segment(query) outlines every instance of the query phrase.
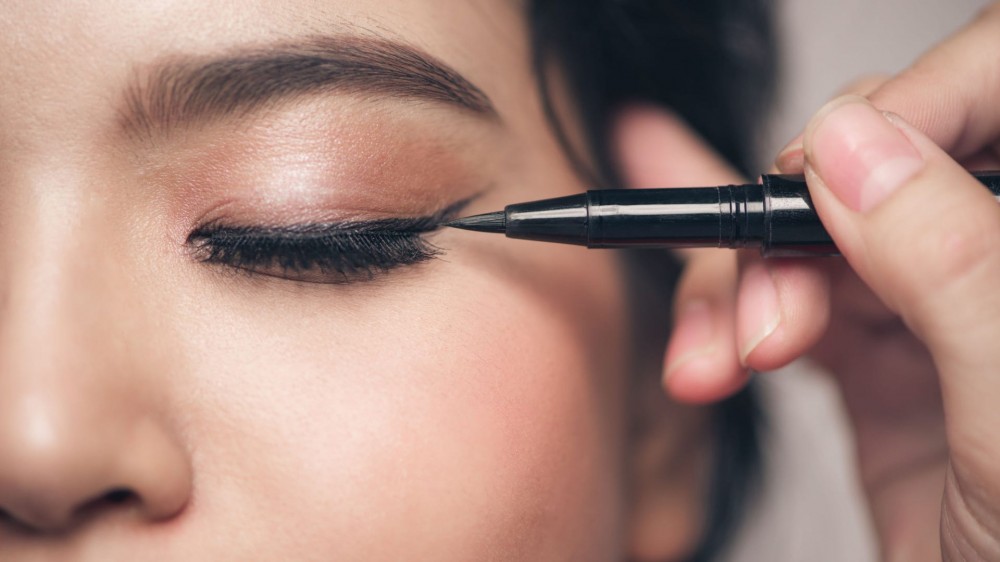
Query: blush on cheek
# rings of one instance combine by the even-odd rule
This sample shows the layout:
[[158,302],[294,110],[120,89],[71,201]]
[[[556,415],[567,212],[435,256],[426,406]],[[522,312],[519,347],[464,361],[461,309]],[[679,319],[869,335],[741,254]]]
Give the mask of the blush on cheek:
[[[464,290],[418,289],[381,299],[370,313],[335,303],[314,315],[326,330],[301,311],[286,306],[283,314],[297,321],[260,330],[239,316],[213,326],[239,342],[228,349],[213,348],[213,358],[199,400],[206,409],[199,427],[238,427],[240,432],[207,436],[201,449],[220,458],[205,465],[226,466],[225,458],[242,458],[239,485],[245,489],[243,514],[257,514],[281,529],[278,535],[297,545],[320,545],[329,556],[370,560],[443,559],[614,560],[621,533],[621,445],[608,430],[607,401],[616,399],[601,382],[622,374],[606,372],[589,359],[593,352],[567,317],[553,313],[491,277],[460,275],[451,282],[463,284]],[[232,477],[203,473],[208,489],[233,487]],[[475,310],[477,326],[462,327]]]
[[504,553],[497,558],[552,559],[564,557],[566,548],[581,548],[588,556],[616,544],[612,513],[616,513],[617,469],[613,443],[602,442],[601,420],[593,373],[582,360],[577,341],[567,340],[565,330],[524,307],[506,306],[499,311],[481,310],[483,317],[498,325],[521,325],[514,318],[527,322],[531,330],[520,332],[499,331],[491,336],[492,346],[473,333],[414,343],[419,349],[397,351],[412,359],[400,368],[397,393],[405,398],[388,417],[393,444],[379,452],[376,472],[366,490],[382,490],[394,498],[391,510],[406,521],[410,537],[432,537],[455,559],[477,559],[485,552]]
[[453,414],[478,419],[475,425],[463,430],[462,440],[481,449],[473,457],[478,465],[467,473],[482,480],[476,486],[490,492],[482,497],[481,512],[489,515],[478,535],[488,536],[507,551],[531,559],[557,559],[565,556],[567,547],[575,546],[584,549],[571,559],[584,560],[614,543],[614,526],[608,515],[615,513],[618,471],[615,455],[617,444],[605,441],[603,409],[593,380],[600,375],[582,360],[587,355],[574,348],[580,342],[568,340],[558,331],[548,329],[544,318],[520,317],[534,324],[532,332],[504,336],[506,344],[489,349],[487,354],[455,358],[484,364],[479,371],[466,373],[489,387],[484,391],[473,382],[464,385],[469,394]]
[[[621,395],[607,390],[609,378],[623,385],[623,372],[609,372],[606,362],[590,361],[594,353],[589,341],[581,337],[573,314],[559,314],[536,302],[537,295],[498,284],[499,279],[479,276],[464,280],[464,290],[436,294],[383,328],[405,325],[421,327],[400,340],[397,349],[382,351],[380,362],[391,361],[400,374],[393,392],[406,398],[397,411],[401,424],[393,433],[406,436],[408,475],[421,475],[410,497],[414,511],[423,512],[428,526],[421,531],[431,536],[447,528],[451,547],[474,558],[488,545],[516,559],[558,559],[573,551],[571,559],[584,560],[603,552],[609,560],[618,544],[622,448],[619,435],[607,429],[617,424],[606,415],[621,411],[606,404]],[[396,481],[398,474],[386,475],[386,482]]]

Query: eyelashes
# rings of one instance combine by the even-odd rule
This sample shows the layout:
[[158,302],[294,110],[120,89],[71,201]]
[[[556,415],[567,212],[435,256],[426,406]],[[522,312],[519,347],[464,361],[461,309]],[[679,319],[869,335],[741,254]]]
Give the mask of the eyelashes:
[[420,233],[389,230],[365,230],[353,231],[340,225],[324,224],[306,224],[284,227],[265,227],[208,225],[193,232],[189,240],[198,260],[205,263],[222,265],[247,272],[294,280],[321,283],[345,283],[371,279],[392,269],[426,261],[437,255],[440,250],[428,243]]
[[202,263],[219,265],[249,273],[313,283],[342,284],[369,280],[395,269],[428,261],[440,254],[441,250],[427,241],[425,236],[456,216],[470,201],[466,199],[429,216],[332,223],[307,223],[282,226],[264,225],[233,225],[218,221],[198,227],[188,237],[187,244],[193,251],[195,258]]

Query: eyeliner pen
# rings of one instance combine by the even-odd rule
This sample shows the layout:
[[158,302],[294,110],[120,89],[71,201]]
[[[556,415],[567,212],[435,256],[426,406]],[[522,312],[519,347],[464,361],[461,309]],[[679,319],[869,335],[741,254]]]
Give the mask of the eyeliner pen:
[[[446,226],[474,231],[500,233],[510,238],[582,245],[591,248],[694,248],[707,247],[730,248],[758,248],[764,257],[832,256],[840,254],[815,211],[804,177],[796,175],[763,175],[761,184],[690,188],[594,190],[575,195],[510,205],[503,211],[462,218],[448,222]],[[1000,200],[1000,171],[972,173]]]

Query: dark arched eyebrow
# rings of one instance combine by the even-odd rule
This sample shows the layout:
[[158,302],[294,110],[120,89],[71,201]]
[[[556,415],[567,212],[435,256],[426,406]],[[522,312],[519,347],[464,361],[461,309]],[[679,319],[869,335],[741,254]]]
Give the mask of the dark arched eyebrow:
[[456,71],[430,55],[412,46],[374,37],[338,36],[313,38],[299,42],[239,49],[216,57],[174,56],[138,70],[126,90],[119,122],[129,135],[146,135],[192,124],[198,124],[225,117],[237,117],[298,96],[340,92],[437,102],[494,119],[498,113],[485,93]]

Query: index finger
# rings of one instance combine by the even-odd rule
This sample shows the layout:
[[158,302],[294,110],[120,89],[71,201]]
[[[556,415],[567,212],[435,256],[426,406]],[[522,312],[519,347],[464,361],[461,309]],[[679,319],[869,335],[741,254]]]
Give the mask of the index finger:
[[898,114],[929,137],[933,142],[959,160],[969,157],[1000,136],[1000,106],[996,102],[1000,92],[1000,1],[985,8],[975,20],[963,29],[925,54],[909,68],[884,84],[868,97],[873,104],[880,109]]

